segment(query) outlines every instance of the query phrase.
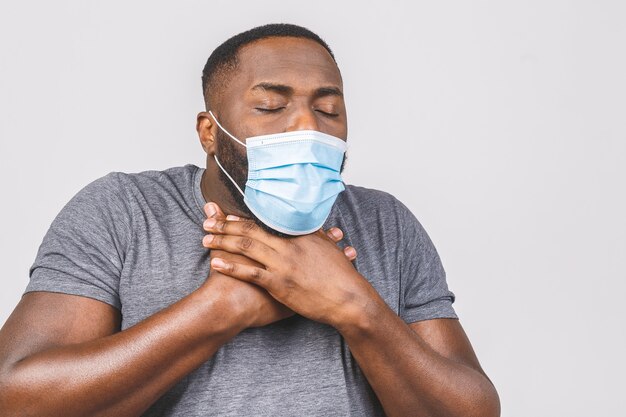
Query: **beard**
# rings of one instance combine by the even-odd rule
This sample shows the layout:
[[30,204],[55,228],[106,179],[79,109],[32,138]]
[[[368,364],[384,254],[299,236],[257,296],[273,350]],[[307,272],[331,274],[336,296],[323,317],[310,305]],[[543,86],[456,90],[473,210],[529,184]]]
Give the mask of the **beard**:
[[[245,190],[245,184],[247,180],[248,164],[246,153],[242,146],[234,141],[219,129],[216,136],[217,142],[217,157],[223,167],[229,174],[241,190]],[[227,189],[238,210],[243,213],[248,217],[258,220],[250,211],[243,201],[243,197],[238,189],[222,170],[218,168],[218,173],[220,181]]]
[[[219,129],[216,136],[217,142],[217,157],[223,167],[230,175],[241,190],[245,191],[245,184],[247,180],[248,170],[248,164],[246,152],[241,145],[237,143]],[[264,230],[272,235],[284,238],[293,238],[297,236],[290,235],[274,230],[261,221],[258,217],[253,214],[243,201],[243,197],[238,189],[222,170],[218,169],[219,180],[227,189],[238,210],[246,216],[251,219]],[[347,154],[344,154],[339,173],[343,172],[347,158]]]

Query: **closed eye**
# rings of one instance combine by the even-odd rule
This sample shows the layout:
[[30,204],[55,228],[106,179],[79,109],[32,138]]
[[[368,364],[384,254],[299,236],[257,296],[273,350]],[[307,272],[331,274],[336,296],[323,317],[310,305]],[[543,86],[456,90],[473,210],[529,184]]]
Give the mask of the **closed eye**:
[[282,110],[286,107],[269,108],[255,107],[255,110],[259,111],[263,113],[274,113]]
[[339,113],[333,113],[324,111],[317,109],[319,110],[315,110],[325,116],[334,118],[339,116]]

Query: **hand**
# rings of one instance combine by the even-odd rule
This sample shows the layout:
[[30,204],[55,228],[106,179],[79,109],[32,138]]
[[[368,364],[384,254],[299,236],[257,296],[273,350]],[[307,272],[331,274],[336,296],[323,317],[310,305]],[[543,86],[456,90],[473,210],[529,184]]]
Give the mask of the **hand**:
[[[293,311],[276,300],[263,288],[228,276],[211,267],[210,275],[204,285],[210,286],[212,291],[216,291],[223,294],[223,298],[238,312],[238,316],[245,320],[245,327],[261,327],[294,315]],[[263,266],[244,256],[230,253],[213,248],[210,253],[211,260],[217,257],[230,261],[252,266]],[[207,203],[204,207],[205,214],[209,218],[225,220],[225,216],[217,204]]]
[[[329,239],[336,243],[340,242],[344,236],[343,232],[340,228],[332,227],[325,232]],[[351,262],[355,260],[357,256],[357,253],[354,247],[350,246],[346,246],[342,249],[347,259],[351,261]],[[243,219],[237,216],[233,215],[229,215],[225,218],[230,221],[236,221],[243,220],[248,221],[251,219]]]
[[352,323],[362,310],[377,293],[365,278],[358,273],[350,261],[350,257],[336,245],[336,234],[334,238],[320,229],[316,232],[308,235],[291,238],[280,238],[267,233],[252,221],[239,219],[234,216],[230,216],[225,219],[207,219],[204,229],[212,233],[204,237],[203,244],[208,247],[242,255],[262,265],[244,264],[235,260],[214,257],[211,262],[212,267],[224,274],[265,288],[271,296],[294,311],[308,318],[331,325],[338,328]]
[[[261,327],[294,315],[293,311],[276,300],[262,287],[233,278],[220,272],[212,267],[209,276],[205,284],[211,286],[212,290],[222,292],[230,305],[239,310],[239,316],[248,320],[245,327]],[[262,265],[242,255],[230,253],[222,250],[212,249],[210,255],[211,260],[217,258],[252,266],[262,267]],[[214,203],[208,203],[203,207],[208,219],[218,219],[222,220],[226,218],[220,207]],[[332,228],[327,231],[327,235],[333,242],[337,243],[343,239],[343,232],[338,228]],[[356,250],[347,245],[344,249],[345,256],[352,262],[356,258]],[[240,219],[235,216],[227,216],[236,219]]]

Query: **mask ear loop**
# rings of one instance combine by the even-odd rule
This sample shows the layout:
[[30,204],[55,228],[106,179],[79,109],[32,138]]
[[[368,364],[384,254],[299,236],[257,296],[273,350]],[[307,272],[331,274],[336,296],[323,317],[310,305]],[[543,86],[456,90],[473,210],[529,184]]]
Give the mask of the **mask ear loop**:
[[212,112],[212,111],[209,110],[208,112],[212,117],[220,129],[224,132],[231,138],[241,145],[245,147],[247,147],[246,144],[241,141],[234,136],[225,129],[218,121]]
[[241,194],[241,195],[245,197],[245,195],[244,193],[236,182],[231,176],[223,167],[216,156],[215,154],[214,157],[214,158],[219,167],[222,171],[230,180]]
[[[222,171],[230,180],[241,194],[241,195],[245,197],[245,194],[236,182],[231,176],[223,167],[219,161],[216,155],[214,153],[214,158],[217,164]],[[220,129],[226,133],[230,137],[238,143],[247,148],[247,146],[231,134],[225,129],[224,129],[210,110],[209,109],[209,113],[212,117]]]

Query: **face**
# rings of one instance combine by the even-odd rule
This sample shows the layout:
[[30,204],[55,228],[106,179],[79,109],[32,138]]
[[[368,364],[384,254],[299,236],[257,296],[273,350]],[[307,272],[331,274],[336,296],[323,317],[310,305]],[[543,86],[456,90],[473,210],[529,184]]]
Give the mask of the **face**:
[[[211,109],[222,126],[243,142],[247,137],[300,130],[316,130],[347,140],[347,120],[341,75],[333,59],[323,47],[314,41],[298,38],[278,37],[264,39],[245,46],[238,52],[239,65]],[[224,167],[243,190],[247,176],[247,162],[245,148],[230,138],[213,122],[210,130],[215,138],[215,146],[207,149],[211,160],[214,151]],[[243,198],[227,177],[218,168],[218,174],[241,211],[254,218],[243,202]]]
[[239,66],[224,89],[221,97],[216,104],[219,108],[211,109],[222,125],[234,135],[242,140],[250,136],[299,130],[316,130],[336,136],[345,140],[347,135],[347,123],[341,76],[336,65],[328,53],[322,46],[311,40],[298,38],[279,37],[260,40],[246,46],[239,51]]

